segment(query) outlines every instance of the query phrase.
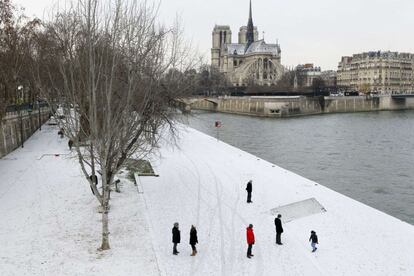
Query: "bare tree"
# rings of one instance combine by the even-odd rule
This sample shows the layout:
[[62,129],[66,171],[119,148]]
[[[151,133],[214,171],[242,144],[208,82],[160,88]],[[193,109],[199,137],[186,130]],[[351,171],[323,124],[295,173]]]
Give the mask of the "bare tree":
[[[45,25],[44,35],[38,47],[48,46],[47,50],[38,50],[37,76],[39,88],[51,99],[57,99],[65,118],[62,122],[65,133],[74,143],[82,170],[102,209],[102,239],[101,250],[109,249],[109,211],[110,187],[115,175],[131,156],[144,156],[156,149],[162,130],[166,128],[174,133],[174,101],[190,91],[181,84],[185,74],[192,66],[190,51],[185,47],[181,30],[178,23],[169,29],[157,23],[157,6],[149,6],[146,2],[139,4],[135,1],[108,1],[107,5],[97,0],[80,0],[76,6],[64,12],[58,13],[51,24]],[[102,191],[94,185],[93,179],[98,170],[102,178]]]
[[225,93],[230,85],[227,77],[216,68],[209,65],[203,64],[205,65],[200,66],[199,71],[197,78],[197,93],[209,96],[214,95],[221,95]]
[[[26,102],[33,102],[35,97],[34,92],[34,86],[29,64],[31,63],[33,54],[31,44],[34,39],[36,31],[41,22],[37,19],[29,20],[23,13],[14,6],[10,0],[0,0],[0,91],[0,116],[4,108],[9,104],[14,104]],[[18,95],[17,91],[18,85],[25,88],[20,90],[23,93]]]

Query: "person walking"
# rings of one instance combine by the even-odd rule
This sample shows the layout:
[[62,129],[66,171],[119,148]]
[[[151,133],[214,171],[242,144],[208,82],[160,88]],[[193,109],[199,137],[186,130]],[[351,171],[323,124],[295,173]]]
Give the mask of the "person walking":
[[190,244],[192,249],[192,253],[191,256],[195,256],[197,254],[197,250],[195,245],[198,243],[197,231],[194,225],[191,226],[190,235],[190,239],[189,244]]
[[252,189],[252,180],[248,180],[250,181],[248,182],[246,187],[247,195],[247,203],[252,203],[251,199]]
[[281,240],[281,234],[283,233],[283,229],[281,219],[282,215],[280,214],[278,214],[274,221],[276,229],[276,244],[281,245],[282,245]]
[[255,237],[253,231],[253,226],[254,225],[250,224],[249,225],[246,229],[246,234],[248,247],[247,252],[247,258],[250,258],[255,255],[252,254],[252,246],[254,245],[255,241]]
[[73,140],[69,140],[68,142],[68,146],[71,151],[74,143]]
[[311,243],[312,248],[312,252],[315,252],[317,249],[316,244],[318,244],[318,238],[315,231],[312,230],[311,232],[311,236],[310,236],[309,240]]
[[173,248],[173,254],[176,255],[180,252],[177,251],[177,244],[180,243],[180,233],[179,226],[178,222],[175,222],[173,227],[172,230],[172,241],[174,245]]

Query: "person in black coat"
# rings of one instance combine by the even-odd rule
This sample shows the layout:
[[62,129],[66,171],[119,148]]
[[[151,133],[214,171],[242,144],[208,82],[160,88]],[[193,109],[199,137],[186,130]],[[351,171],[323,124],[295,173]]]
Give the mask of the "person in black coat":
[[73,140],[69,140],[68,142],[68,146],[71,151],[74,143]]
[[252,180],[250,180],[247,184],[246,188],[247,194],[247,203],[252,203],[251,199],[252,189]]
[[316,244],[318,244],[318,238],[315,231],[311,231],[311,235],[309,239],[310,242],[311,240],[312,252],[315,252],[317,249]]
[[197,250],[195,245],[198,243],[197,231],[194,225],[191,226],[190,235],[190,239],[189,244],[190,244],[192,248],[192,252],[191,256],[195,256],[197,254]]
[[276,244],[281,245],[282,245],[281,240],[281,234],[283,233],[283,229],[281,219],[281,214],[278,214],[274,221],[276,229]]
[[175,224],[174,222],[174,227],[172,229],[172,241],[174,245],[173,248],[173,254],[176,255],[180,252],[177,251],[177,244],[180,243],[180,234],[179,225],[177,221]]

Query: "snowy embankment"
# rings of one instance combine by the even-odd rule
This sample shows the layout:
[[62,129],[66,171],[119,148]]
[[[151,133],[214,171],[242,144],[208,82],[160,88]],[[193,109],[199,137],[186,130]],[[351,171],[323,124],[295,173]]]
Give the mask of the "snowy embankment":
[[84,178],[74,154],[70,153],[67,146],[67,140],[58,138],[58,128],[44,125],[41,132],[36,132],[25,144],[24,149],[18,149],[0,160],[0,275],[4,276],[15,275],[19,276],[28,275],[145,275],[144,271],[150,274],[157,274],[158,270],[146,221],[145,206],[142,195],[138,194],[135,186],[126,179],[121,177],[121,193],[112,193],[110,220],[110,244],[113,248],[109,251],[101,252],[95,250],[100,246],[101,216],[97,211],[98,202],[92,194],[87,182]]
[[[414,275],[414,259],[412,255],[414,244],[414,227],[406,223],[277,166],[192,129],[183,128],[179,142],[179,149],[165,144],[161,149],[160,158],[154,157],[152,162],[159,177],[141,177],[140,181],[143,186],[145,200],[147,204],[155,250],[162,275],[365,275]],[[281,246],[275,245],[275,234],[274,217],[271,213],[271,209],[314,197],[327,211],[285,222]],[[254,258],[246,259],[246,228],[249,223],[253,224],[256,237],[256,243],[253,248]],[[181,253],[177,256],[172,255],[171,229],[174,222],[179,222],[181,231],[181,243],[178,248]],[[189,233],[191,224],[197,225],[198,233],[198,256],[190,257]],[[319,250],[312,254],[308,240],[311,230],[315,230],[319,237]],[[246,204],[245,186],[249,179],[253,179],[253,204]]]
[[[183,127],[178,149],[166,144],[160,149],[160,157],[154,157],[153,164],[160,177],[139,177],[141,195],[127,179],[121,177],[121,193],[112,193],[110,220],[110,251],[100,252],[96,250],[100,243],[101,224],[96,201],[82,175],[77,161],[67,148],[67,139],[58,139],[56,127],[45,126],[25,143],[25,148],[17,150],[0,160],[0,275],[224,275],[414,275],[414,264],[412,253],[414,246],[414,227],[247,153],[194,130]],[[291,217],[291,221],[284,223],[283,246],[276,246],[272,210],[281,206],[285,218]],[[253,223],[256,237],[252,259],[246,259],[245,227]],[[300,205],[293,213],[291,204],[303,200],[312,204],[314,197],[327,211],[299,218],[313,211]],[[181,253],[177,256],[172,255],[171,228],[176,220],[181,225],[181,243],[178,248]],[[190,258],[189,231],[192,223],[198,227],[198,255]],[[316,230],[321,245],[316,253],[312,253],[308,241],[310,230]],[[246,204],[245,184],[249,179],[253,180],[253,204]]]

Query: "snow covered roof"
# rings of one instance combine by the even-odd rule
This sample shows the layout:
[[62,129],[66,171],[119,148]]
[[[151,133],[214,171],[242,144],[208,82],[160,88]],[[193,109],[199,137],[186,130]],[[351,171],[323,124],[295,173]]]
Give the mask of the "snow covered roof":
[[226,45],[227,51],[227,53],[231,55],[237,54],[238,55],[244,55],[246,45],[244,44],[228,44]]
[[263,39],[254,42],[250,45],[245,54],[260,53],[273,53],[271,54],[276,55],[280,54],[280,46],[277,44],[267,44]]
[[226,45],[226,50],[229,55],[236,55],[234,54],[241,55],[257,53],[270,53],[274,55],[279,55],[281,51],[280,50],[280,46],[277,44],[268,44],[262,39],[263,40],[256,41],[251,44],[247,50],[246,49],[246,44],[238,44],[234,43]]

